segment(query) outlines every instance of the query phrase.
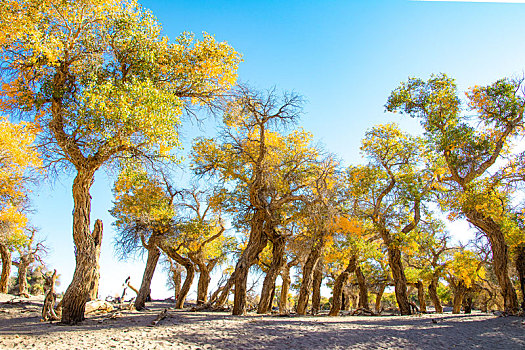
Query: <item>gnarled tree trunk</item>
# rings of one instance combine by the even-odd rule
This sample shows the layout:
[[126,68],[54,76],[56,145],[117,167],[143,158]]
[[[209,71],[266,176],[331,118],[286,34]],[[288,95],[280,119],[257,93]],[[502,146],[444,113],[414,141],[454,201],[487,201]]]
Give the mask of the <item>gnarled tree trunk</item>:
[[522,299],[521,307],[524,311],[525,309],[525,243],[522,243],[517,247],[515,264],[519,279]]
[[325,240],[323,235],[314,244],[310,253],[303,268],[303,276],[298,299],[297,304],[297,309],[296,311],[298,315],[305,315],[308,302],[313,281],[313,273],[320,259]]
[[103,225],[101,220],[97,219],[95,222],[93,232],[93,237],[95,241],[95,247],[96,253],[95,251],[96,265],[95,276],[93,281],[89,295],[89,300],[98,300],[98,294],[100,274],[100,258],[101,248],[103,233]]
[[96,265],[97,261],[96,254],[96,240],[90,229],[91,197],[89,191],[93,182],[95,169],[77,169],[78,173],[74,180],[72,188],[74,204],[73,219],[73,235],[76,251],[76,265],[72,280],[66,291],[62,300],[62,315],[61,322],[65,324],[76,324],[84,319],[85,306],[96,274]]
[[423,282],[419,280],[416,284],[418,292],[418,297],[420,312],[422,313],[426,313],[426,304],[424,287]]
[[322,260],[318,262],[318,263],[314,271],[313,277],[312,296],[312,315],[318,314],[320,310],[321,296],[321,288],[323,276],[323,271],[324,265]]
[[174,288],[174,294],[175,300],[177,300],[180,293],[182,282],[181,270],[182,266],[178,263],[174,262],[170,259],[170,269],[172,274],[171,277],[173,282]]
[[27,273],[30,264],[28,260],[21,257],[20,261],[18,265],[18,274],[19,294],[20,296],[29,297],[27,290]]
[[472,295],[472,291],[469,287],[466,292],[464,297],[463,300],[462,304],[464,311],[465,314],[470,314],[472,313],[473,301]]
[[382,296],[387,285],[383,284],[379,287],[379,290],[377,294],[376,293],[375,306],[375,312],[378,313],[381,311],[381,302]]
[[220,288],[220,294],[215,301],[215,306],[220,307],[221,307],[225,304],[228,299],[232,286],[233,288],[235,278],[234,277],[235,271],[234,271],[228,280],[224,287],[222,287],[222,291]]
[[56,270],[54,270],[53,274],[48,280],[50,287],[46,294],[44,301],[42,312],[42,321],[53,320],[58,320],[59,318],[55,311],[55,305],[56,299],[55,286],[57,275]]
[[265,212],[259,208],[255,213],[252,219],[250,237],[247,245],[236,265],[235,270],[231,277],[235,286],[234,295],[234,306],[232,312],[233,315],[244,315],[246,311],[246,304],[247,280],[250,267],[254,264],[259,255],[266,246],[267,244],[267,238],[263,231],[263,228],[265,220]]
[[195,273],[195,269],[194,265],[190,259],[182,256],[167,242],[164,240],[159,240],[158,247],[168,255],[172,259],[184,267],[186,271],[186,276],[183,284],[180,291],[179,297],[177,298],[175,308],[178,309],[182,309],[184,305],[185,300],[189,291],[194,278]]
[[461,310],[461,307],[463,303],[463,299],[467,291],[467,288],[463,282],[464,281],[460,281],[457,283],[451,283],[452,287],[454,296],[453,297],[453,309],[452,313],[455,314],[459,314]]
[[358,307],[360,308],[369,309],[368,294],[368,289],[366,283],[365,277],[361,270],[359,266],[357,266],[355,270],[359,288],[359,298]]
[[194,277],[195,273],[195,269],[193,264],[191,262],[188,264],[182,264],[184,267],[186,271],[186,276],[183,284],[180,291],[179,297],[176,302],[175,308],[177,309],[181,309],[184,307],[184,303],[187,296],[191,287]]
[[257,311],[258,314],[264,314],[268,312],[271,308],[271,294],[275,287],[275,281],[284,263],[285,239],[283,236],[278,236],[273,240],[272,255],[272,261],[270,267],[267,272],[264,280],[259,303]]
[[281,273],[282,283],[281,290],[281,294],[280,298],[279,307],[280,314],[286,314],[289,312],[288,307],[288,298],[289,288],[291,284],[290,271],[291,266],[287,265],[289,264],[284,264]]
[[134,304],[136,309],[140,311],[145,307],[146,300],[151,293],[151,283],[160,255],[160,249],[150,240],[150,245],[147,250],[148,252],[147,260],[140,289],[138,293]]
[[348,280],[350,273],[354,272],[356,268],[356,256],[352,256],[347,266],[343,272],[337,277],[334,283],[332,297],[332,306],[329,313],[329,316],[338,316],[341,309],[342,296],[342,292],[345,282]]
[[431,299],[435,309],[436,314],[437,313],[443,313],[443,310],[438,294],[437,295],[438,279],[434,277],[433,277],[428,287],[429,295]]
[[411,315],[411,310],[410,305],[408,300],[407,289],[407,284],[402,263],[401,256],[401,252],[398,248],[394,246],[393,242],[390,239],[384,242],[387,244],[388,257],[394,283],[396,300],[400,309],[401,315]]
[[2,269],[0,277],[0,293],[8,294],[9,279],[11,271],[11,267],[12,263],[11,253],[6,245],[0,242],[0,255],[2,262]]
[[510,314],[516,314],[518,311],[518,301],[516,291],[515,291],[509,276],[508,269],[508,263],[509,259],[508,254],[508,247],[506,243],[504,234],[499,224],[497,223],[491,218],[476,210],[470,209],[464,209],[463,211],[469,221],[483,232],[484,232],[489,240],[493,257],[494,273],[495,271],[504,301],[504,311]]
[[210,277],[211,272],[215,266],[216,262],[211,261],[208,265],[202,262],[198,264],[200,274],[199,275],[197,290],[197,304],[203,304],[207,302],[208,290],[209,289]]

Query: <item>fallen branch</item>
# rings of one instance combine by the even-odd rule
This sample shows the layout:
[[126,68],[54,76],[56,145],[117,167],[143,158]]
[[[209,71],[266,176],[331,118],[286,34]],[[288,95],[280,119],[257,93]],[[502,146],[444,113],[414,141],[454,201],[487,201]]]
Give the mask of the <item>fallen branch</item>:
[[103,323],[105,321],[110,320],[114,320],[121,316],[121,312],[117,310],[115,310],[108,316],[98,321],[99,323]]
[[364,316],[362,315],[369,316],[377,316],[377,314],[370,310],[366,308],[359,308],[355,310],[350,314],[353,316]]
[[164,309],[157,317],[154,321],[152,321],[150,326],[155,326],[162,320],[167,317],[168,313],[168,309]]
[[229,307],[219,306],[214,306],[210,304],[212,303],[206,303],[204,304],[203,304],[192,307],[191,311],[195,312],[202,311],[209,311],[213,312],[222,311],[230,311]]

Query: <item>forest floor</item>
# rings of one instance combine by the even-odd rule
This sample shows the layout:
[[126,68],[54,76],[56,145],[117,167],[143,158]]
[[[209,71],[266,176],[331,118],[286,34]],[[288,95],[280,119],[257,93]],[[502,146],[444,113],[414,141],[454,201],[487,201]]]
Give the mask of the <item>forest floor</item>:
[[[65,326],[55,322],[41,322],[42,297],[20,298],[0,294],[0,349],[229,349],[367,349],[525,349],[525,319],[518,317],[497,317],[492,314],[474,313],[470,315],[430,314],[415,316],[353,316],[331,317],[323,316],[291,317],[250,315],[242,317],[231,315],[225,312],[193,312],[189,310],[172,310],[173,304],[165,301],[155,301],[147,304],[148,310],[142,312],[123,310],[113,319],[109,319],[107,314],[90,315],[78,326]],[[152,327],[152,322],[167,307],[167,316]]]

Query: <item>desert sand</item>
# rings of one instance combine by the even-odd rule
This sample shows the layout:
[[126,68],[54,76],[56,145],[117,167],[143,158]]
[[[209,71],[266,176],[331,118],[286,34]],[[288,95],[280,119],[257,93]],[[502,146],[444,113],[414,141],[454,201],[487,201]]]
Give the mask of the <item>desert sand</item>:
[[[129,310],[121,310],[114,319],[108,318],[108,314],[90,314],[84,322],[76,326],[65,326],[55,322],[41,322],[42,297],[21,298],[0,294],[0,349],[218,349],[442,349],[525,349],[525,330],[524,317],[498,317],[492,314],[474,313],[470,315],[428,314],[417,316],[352,316],[330,317],[324,316],[292,317],[250,315],[243,317],[232,316],[225,312],[193,312],[189,309],[181,310],[172,309],[174,304],[166,301],[155,301],[147,304],[148,310],[140,312]],[[152,327],[152,323],[164,309],[168,309],[167,316]]]

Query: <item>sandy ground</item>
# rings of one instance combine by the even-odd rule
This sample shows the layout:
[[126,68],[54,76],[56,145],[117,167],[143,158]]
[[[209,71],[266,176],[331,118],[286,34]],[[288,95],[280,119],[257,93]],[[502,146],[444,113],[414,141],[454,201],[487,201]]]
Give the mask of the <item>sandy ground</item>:
[[12,296],[0,295],[0,349],[229,349],[444,349],[525,349],[525,327],[523,318],[513,317],[497,317],[491,314],[453,315],[449,314],[414,316],[383,316],[377,317],[355,316],[331,317],[289,317],[248,315],[244,317],[236,317],[223,312],[196,312],[169,309],[167,317],[154,326],[150,324],[164,308],[171,308],[174,304],[159,301],[148,303],[149,310],[143,312],[131,311],[122,311],[120,316],[115,319],[107,319],[107,315],[91,315],[80,326],[64,326],[57,323],[41,322],[40,314],[42,303],[42,297],[17,298],[8,303]]

